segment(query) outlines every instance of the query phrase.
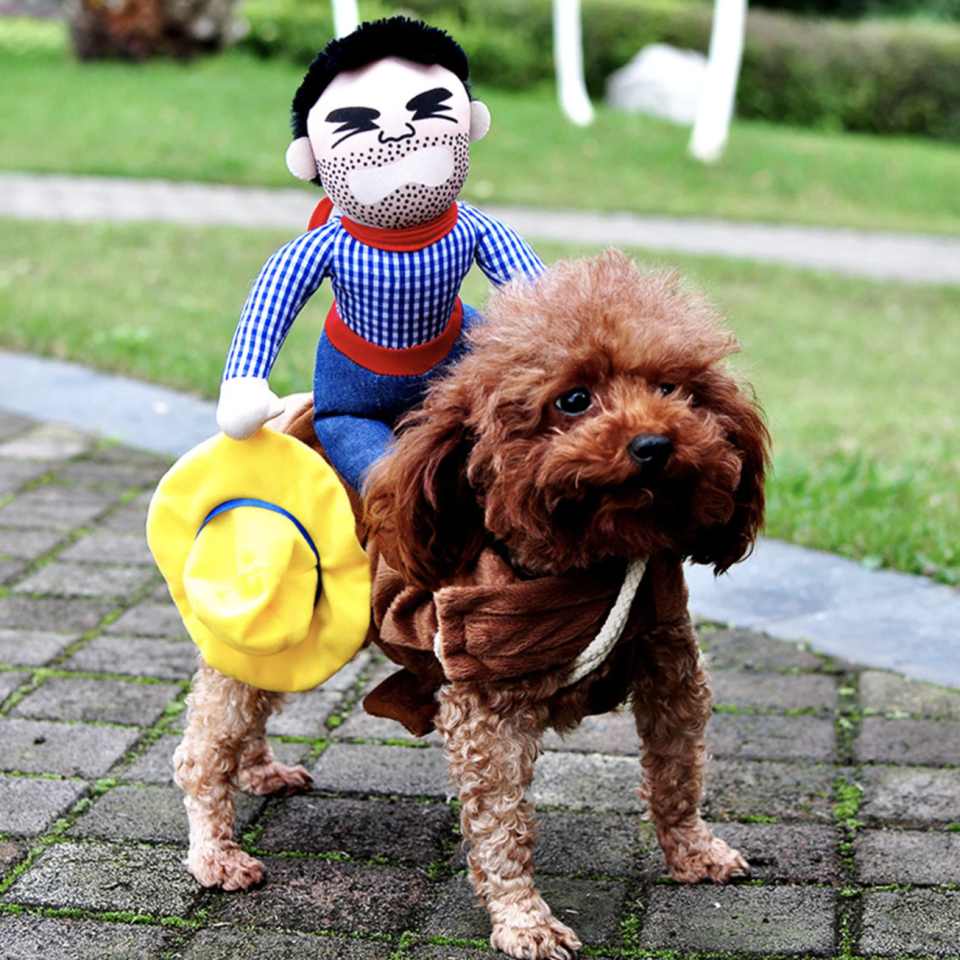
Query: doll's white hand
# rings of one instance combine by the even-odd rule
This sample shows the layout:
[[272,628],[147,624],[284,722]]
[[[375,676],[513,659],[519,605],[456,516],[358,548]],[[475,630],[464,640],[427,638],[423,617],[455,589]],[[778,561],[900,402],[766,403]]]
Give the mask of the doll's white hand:
[[217,413],[217,422],[223,432],[229,437],[236,440],[243,440],[254,434],[268,420],[283,412],[285,404],[270,390],[266,378],[246,377],[239,377],[226,380],[221,385]]

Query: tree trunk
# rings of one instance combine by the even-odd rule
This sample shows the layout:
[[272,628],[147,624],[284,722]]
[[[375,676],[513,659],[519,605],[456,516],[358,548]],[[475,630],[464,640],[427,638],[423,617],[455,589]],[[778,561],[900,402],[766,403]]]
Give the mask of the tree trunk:
[[242,32],[232,14],[238,0],[71,0],[68,7],[71,36],[76,55],[82,60],[110,59],[143,60],[159,55],[168,55],[185,58],[221,49],[237,38]]

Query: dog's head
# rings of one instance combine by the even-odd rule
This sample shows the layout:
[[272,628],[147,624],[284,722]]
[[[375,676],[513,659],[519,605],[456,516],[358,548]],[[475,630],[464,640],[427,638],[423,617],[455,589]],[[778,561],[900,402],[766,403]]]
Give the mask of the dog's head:
[[618,251],[594,259],[558,263],[536,282],[514,281],[495,295],[485,311],[486,319],[471,335],[471,352],[431,389],[422,407],[402,421],[396,448],[376,470],[366,493],[368,523],[385,557],[411,582],[433,589],[471,567],[490,536],[502,542],[516,566],[532,574],[557,574],[611,557],[644,558],[665,550],[722,571],[748,554],[762,523],[769,437],[753,394],[721,362],[739,347],[713,307],[670,271],[644,273]]

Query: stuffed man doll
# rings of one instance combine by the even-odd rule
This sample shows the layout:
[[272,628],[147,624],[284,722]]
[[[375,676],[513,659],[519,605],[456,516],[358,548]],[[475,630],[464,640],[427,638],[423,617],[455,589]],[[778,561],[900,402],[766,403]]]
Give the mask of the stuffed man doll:
[[335,468],[358,491],[370,467],[386,451],[396,419],[421,400],[430,376],[461,355],[464,331],[478,315],[459,301],[458,288],[474,261],[497,286],[518,275],[537,276],[545,266],[515,231],[457,199],[469,171],[469,143],[486,135],[490,120],[486,105],[469,97],[467,59],[461,48],[443,31],[403,17],[362,24],[354,33],[332,42],[315,58],[293,100],[293,141],[287,153],[287,165],[297,177],[322,185],[327,195],[315,212],[309,231],[277,251],[260,272],[246,303],[227,359],[217,415],[222,430],[233,439],[245,439],[283,408],[266,379],[294,318],[325,278],[330,277],[335,298],[318,345],[314,386],[316,433]]

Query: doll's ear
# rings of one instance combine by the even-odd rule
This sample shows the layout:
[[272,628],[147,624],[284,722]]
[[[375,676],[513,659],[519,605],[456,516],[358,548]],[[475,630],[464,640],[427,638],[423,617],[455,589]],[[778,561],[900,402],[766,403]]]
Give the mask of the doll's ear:
[[290,172],[299,179],[306,181],[313,181],[317,176],[317,164],[309,138],[305,136],[293,140],[286,151],[286,164]]
[[470,139],[471,142],[482,139],[488,133],[491,123],[491,117],[489,109],[482,101],[476,100],[470,101],[471,116]]

